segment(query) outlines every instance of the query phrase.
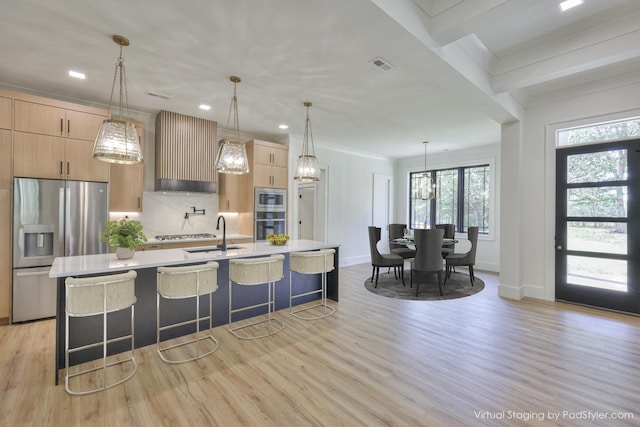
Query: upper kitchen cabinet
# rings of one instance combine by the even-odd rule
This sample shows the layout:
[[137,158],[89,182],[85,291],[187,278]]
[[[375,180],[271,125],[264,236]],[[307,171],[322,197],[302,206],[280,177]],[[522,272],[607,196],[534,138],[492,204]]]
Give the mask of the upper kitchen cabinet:
[[252,163],[253,187],[281,188],[286,189],[288,185],[288,147],[284,145],[258,140],[252,140],[247,143],[247,149],[249,157],[253,159]]
[[160,111],[156,116],[155,163],[155,190],[206,192],[216,192],[215,160],[217,144],[217,122],[167,111]]
[[[142,212],[143,177],[143,163],[128,165],[111,163],[109,200],[109,210],[113,212]],[[144,153],[144,126],[142,122],[134,121],[130,121],[135,125],[141,147]]]
[[0,129],[11,129],[12,117],[12,99],[5,97],[0,97]]
[[56,179],[63,179],[105,182],[109,182],[109,164],[92,158],[93,145],[99,126],[108,115],[106,110],[28,95],[24,95],[25,99],[15,99],[14,104],[14,123],[13,156],[14,176]]
[[0,129],[0,189],[10,189],[12,185],[11,160],[11,130]]
[[219,202],[219,212],[243,212],[249,210],[247,206],[247,175],[219,174],[218,188]]

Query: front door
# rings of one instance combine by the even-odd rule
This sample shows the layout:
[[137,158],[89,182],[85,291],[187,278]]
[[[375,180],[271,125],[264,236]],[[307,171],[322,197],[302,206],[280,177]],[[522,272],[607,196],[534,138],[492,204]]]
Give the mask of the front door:
[[559,148],[556,153],[556,299],[640,314],[640,140],[617,142]]

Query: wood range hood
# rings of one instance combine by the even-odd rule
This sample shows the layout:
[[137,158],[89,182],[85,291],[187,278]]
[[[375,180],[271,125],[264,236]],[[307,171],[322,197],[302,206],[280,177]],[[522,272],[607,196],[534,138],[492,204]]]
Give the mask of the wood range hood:
[[217,184],[215,168],[215,158],[217,150],[217,122],[163,110],[156,115],[155,164],[155,191],[217,193]]

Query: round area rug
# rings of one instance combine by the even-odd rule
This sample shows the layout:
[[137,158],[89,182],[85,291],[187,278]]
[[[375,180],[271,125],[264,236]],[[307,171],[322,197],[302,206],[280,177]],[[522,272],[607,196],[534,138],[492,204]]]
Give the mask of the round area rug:
[[364,284],[366,289],[375,294],[391,298],[411,300],[443,300],[460,298],[473,295],[483,290],[485,286],[484,282],[476,276],[473,287],[471,285],[469,275],[464,273],[458,272],[452,273],[443,286],[443,295],[440,296],[436,274],[427,275],[426,282],[423,279],[420,283],[419,294],[416,298],[416,283],[413,284],[413,288],[410,287],[410,278],[409,273],[405,270],[405,287],[403,287],[401,279],[395,280],[393,272],[389,273],[380,274],[377,288],[374,288],[375,280],[372,282],[369,277]]

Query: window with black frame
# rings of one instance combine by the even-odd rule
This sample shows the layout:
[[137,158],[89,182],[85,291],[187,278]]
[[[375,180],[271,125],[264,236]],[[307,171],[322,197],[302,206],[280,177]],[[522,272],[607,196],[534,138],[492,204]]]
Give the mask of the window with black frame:
[[409,211],[410,215],[409,222],[411,228],[418,228],[433,227],[437,224],[448,223],[454,224],[457,232],[467,232],[469,226],[479,226],[479,233],[489,234],[490,204],[490,165],[478,165],[455,168],[427,171],[435,182],[435,198],[429,200],[424,178],[424,171],[410,173]]

